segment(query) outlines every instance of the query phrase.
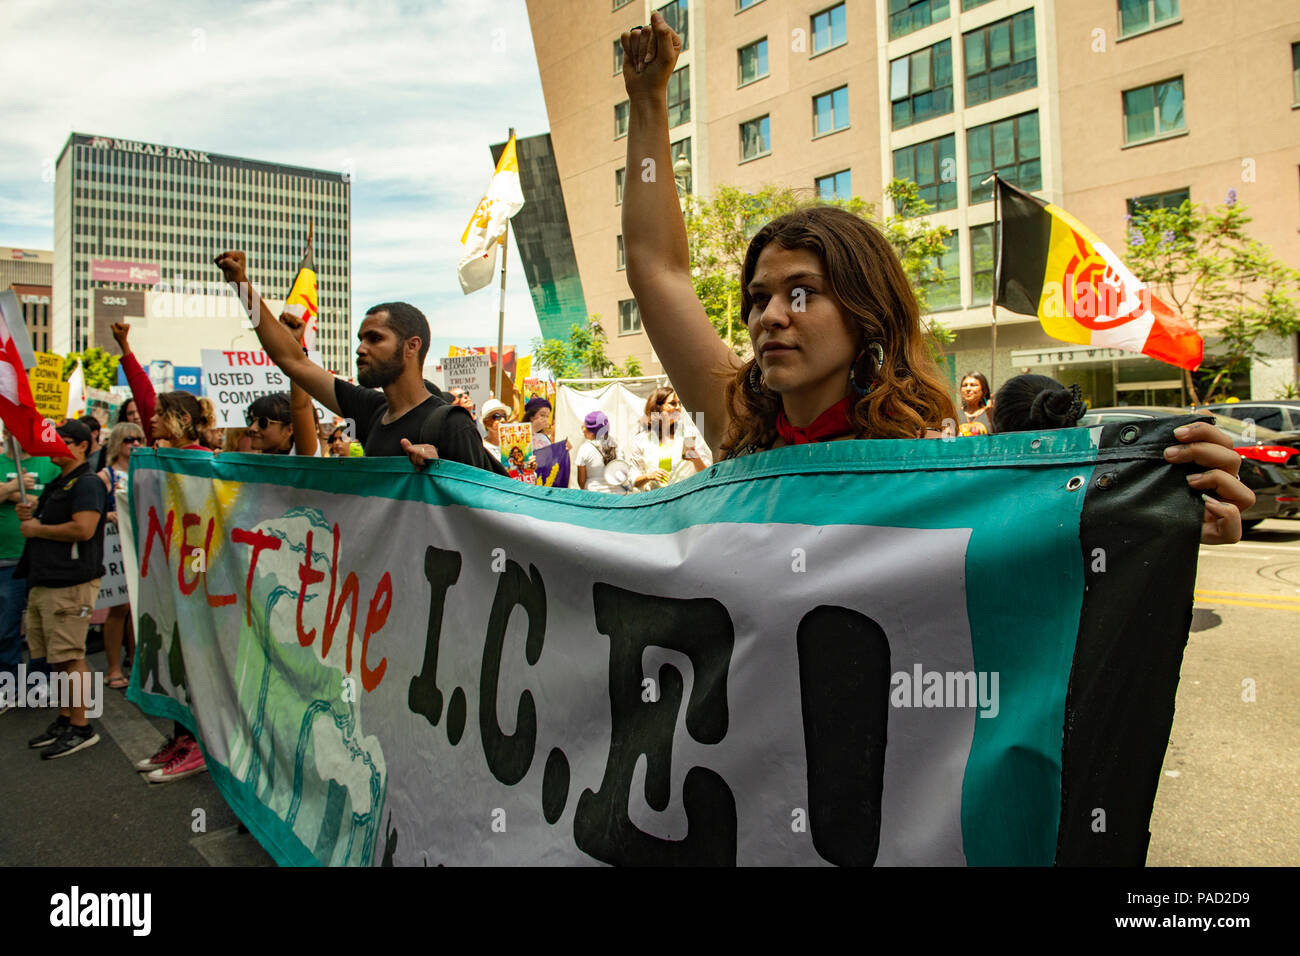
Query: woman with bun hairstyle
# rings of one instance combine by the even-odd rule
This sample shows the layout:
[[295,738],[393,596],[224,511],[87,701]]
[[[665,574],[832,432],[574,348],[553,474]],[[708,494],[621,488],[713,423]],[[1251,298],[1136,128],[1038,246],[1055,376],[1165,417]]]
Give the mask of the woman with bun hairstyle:
[[1023,374],[1010,379],[999,389],[994,404],[994,425],[997,432],[1038,431],[1074,427],[1086,410],[1078,384],[1067,387],[1050,377],[1036,374]]

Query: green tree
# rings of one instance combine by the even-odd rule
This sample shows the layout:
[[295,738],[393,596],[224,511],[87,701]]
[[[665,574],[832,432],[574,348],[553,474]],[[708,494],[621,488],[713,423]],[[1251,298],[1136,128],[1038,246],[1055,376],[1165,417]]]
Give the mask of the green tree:
[[577,378],[616,378],[640,376],[642,371],[639,361],[634,357],[628,357],[622,365],[615,364],[606,354],[607,337],[597,315],[592,315],[587,327],[575,323],[571,328],[569,341],[534,339],[532,346],[533,360],[537,366],[547,369],[556,379]]
[[[689,198],[686,219],[692,277],[696,292],[713,326],[738,355],[747,356],[750,346],[747,325],[740,311],[740,283],[746,250],[754,234],[769,220],[807,206],[825,203],[807,191],[781,185],[769,185],[751,194],[733,186],[721,186],[709,199]],[[920,197],[917,185],[909,181],[894,180],[885,192],[895,211],[881,221],[874,206],[859,197],[829,202],[876,224],[897,252],[925,314],[927,284],[945,278],[937,263],[950,231],[945,227],[931,225],[921,217],[931,209]],[[936,320],[927,318],[932,352],[939,358],[943,346],[955,340],[953,333]]]
[[1222,391],[1234,376],[1248,374],[1252,362],[1264,354],[1259,345],[1262,336],[1291,336],[1300,330],[1300,315],[1295,297],[1300,290],[1300,272],[1274,258],[1269,247],[1250,237],[1247,227],[1252,220],[1231,189],[1224,202],[1211,209],[1185,201],[1178,208],[1145,210],[1132,217],[1126,259],[1135,276],[1151,285],[1153,293],[1193,325],[1203,338],[1217,337],[1216,361],[1198,376],[1184,371],[1184,379],[1194,402],[1226,398]]
[[107,353],[103,348],[93,347],[82,353],[71,353],[65,356],[62,375],[64,382],[69,379],[75,368],[78,358],[80,358],[86,386],[106,390],[115,385],[120,357]]

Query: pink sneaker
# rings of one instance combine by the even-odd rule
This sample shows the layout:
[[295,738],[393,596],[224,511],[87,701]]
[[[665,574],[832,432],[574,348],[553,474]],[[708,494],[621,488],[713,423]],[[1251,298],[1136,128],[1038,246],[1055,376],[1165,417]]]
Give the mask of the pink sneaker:
[[207,768],[201,749],[195,740],[186,738],[165,767],[151,771],[146,778],[150,784],[159,784],[173,782],[201,772],[205,772]]
[[158,751],[150,757],[136,762],[135,769],[140,772],[149,772],[153,770],[165,768],[176,754],[178,746],[187,738],[178,738],[174,737],[168,739]]

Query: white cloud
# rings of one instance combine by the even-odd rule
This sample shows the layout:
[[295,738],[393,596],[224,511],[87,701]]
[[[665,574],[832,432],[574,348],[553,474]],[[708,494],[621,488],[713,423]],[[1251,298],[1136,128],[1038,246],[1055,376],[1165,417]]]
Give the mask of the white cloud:
[[[524,0],[477,2],[297,2],[290,0],[219,5],[161,0],[132,4],[6,0],[0,7],[0,35],[23,40],[7,43],[0,73],[5,89],[30,91],[24,99],[10,94],[0,106],[0,244],[52,247],[53,187],[42,174],[74,130],[351,173],[354,319],[373,303],[405,293],[439,305],[458,334],[477,331],[481,321],[465,317],[467,306],[488,292],[462,297],[455,273],[458,237],[493,171],[488,144],[504,140],[511,125],[523,136],[548,130]],[[539,333],[514,249],[511,266],[519,286],[507,305],[513,323],[525,309],[532,329],[519,344]],[[495,294],[491,314],[489,337],[495,339]]]

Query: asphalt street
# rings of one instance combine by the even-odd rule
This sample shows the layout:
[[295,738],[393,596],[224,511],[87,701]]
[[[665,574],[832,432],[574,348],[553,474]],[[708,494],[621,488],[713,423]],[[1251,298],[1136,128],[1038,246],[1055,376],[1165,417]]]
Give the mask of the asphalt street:
[[1200,548],[1193,624],[1182,667],[1174,722],[1152,817],[1148,866],[1297,865],[1300,859],[1300,667],[1296,652],[1300,631],[1300,520],[1272,520],[1263,522],[1236,545]]
[[[1175,717],[1152,818],[1149,866],[1295,865],[1300,862],[1300,801],[1295,780],[1300,759],[1300,671],[1295,652],[1300,632],[1300,521],[1266,521],[1236,545],[1200,548],[1194,620],[1183,663]],[[150,786],[132,765],[153,752],[170,730],[170,721],[146,717],[119,692],[105,689],[105,714],[96,722],[102,741],[88,750],[57,761],[43,761],[25,743],[51,720],[50,712],[16,708],[0,716],[0,866],[136,866],[272,865],[270,857],[239,825],[206,773],[164,786]],[[103,669],[102,653],[89,657],[92,668]]]

